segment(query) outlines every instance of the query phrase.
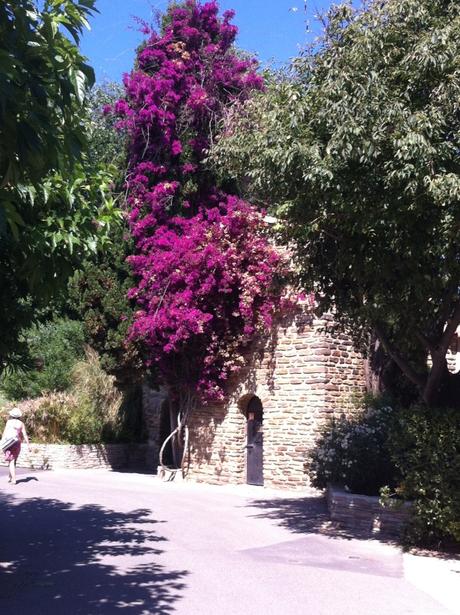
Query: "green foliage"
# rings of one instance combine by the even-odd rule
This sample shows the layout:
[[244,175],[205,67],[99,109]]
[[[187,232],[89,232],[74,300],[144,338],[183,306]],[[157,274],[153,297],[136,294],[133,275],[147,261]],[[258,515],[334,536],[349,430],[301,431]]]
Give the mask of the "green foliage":
[[408,530],[408,540],[413,543],[433,544],[443,540],[455,540],[460,543],[460,416],[457,410],[433,409],[418,405],[400,413],[389,440],[392,458],[402,477],[401,482],[397,490],[398,495],[414,502],[414,513],[412,523]]
[[[139,381],[142,376],[142,364],[136,345],[127,341],[127,333],[132,322],[133,308],[127,297],[127,292],[135,284],[125,259],[133,250],[133,244],[127,227],[121,223],[112,227],[109,236],[110,242],[86,259],[69,283],[69,305],[75,317],[83,321],[86,342],[99,353],[103,369],[116,377],[117,385],[126,388]],[[114,115],[104,113],[104,108],[113,104],[121,97],[122,88],[118,84],[110,83],[92,89],[89,96],[90,106],[89,115],[90,129],[88,158],[95,162],[115,163],[117,171],[113,178],[115,185],[114,190],[122,189],[125,176],[126,152],[125,140],[121,133],[114,128]]]
[[121,85],[113,82],[109,82],[101,85],[95,85],[90,91],[88,97],[88,140],[89,144],[88,157],[90,164],[97,165],[102,163],[114,166],[120,173],[122,181],[125,177],[126,161],[126,139],[123,133],[115,128],[116,120],[112,113],[106,113],[105,109],[112,106],[123,96],[124,90]]
[[8,398],[14,400],[37,397],[47,392],[56,391],[63,391],[69,388],[71,381],[71,373],[76,361],[84,356],[84,341],[83,326],[81,322],[64,319],[58,319],[54,321],[32,327],[25,332],[23,342],[27,347],[27,352],[29,368],[15,371],[4,374],[0,382],[1,389]]
[[116,430],[107,426],[104,432],[104,437],[106,441],[123,442],[143,442],[147,441],[148,435],[147,428],[144,421],[143,408],[143,397],[141,385],[132,385],[130,388],[126,387],[123,391],[123,398],[117,417]]
[[86,261],[81,269],[72,279],[69,286],[69,301],[75,316],[83,321],[86,342],[99,353],[102,367],[108,373],[114,375],[118,386],[124,388],[131,386],[142,379],[144,372],[140,351],[137,344],[126,338],[133,319],[133,307],[127,296],[128,291],[134,284],[126,259],[132,248],[132,241],[126,230],[120,228],[114,230],[111,246],[109,250],[99,252],[95,258]]
[[11,366],[23,367],[26,359],[27,344],[20,340],[20,333],[23,328],[29,326],[34,314],[33,307],[29,299],[27,286],[24,280],[18,279],[13,260],[5,242],[0,242],[0,363],[0,374],[6,362]]
[[116,434],[118,426],[118,412],[122,402],[122,395],[114,385],[113,378],[109,376],[102,370],[97,353],[93,350],[88,349],[85,360],[76,364],[72,373],[72,393],[76,401],[76,411],[72,412],[67,427],[67,439],[71,442],[77,444],[92,442],[99,442],[104,440],[104,433],[106,429]]
[[72,397],[65,393],[52,393],[45,396],[21,405],[24,412],[23,419],[25,423],[29,438],[34,442],[55,444],[67,441],[67,434],[68,430],[67,425],[72,414],[76,409]]
[[102,434],[104,426],[104,423],[100,416],[94,413],[93,408],[90,404],[79,402],[68,414],[68,419],[65,425],[65,430],[63,434],[66,443],[75,444],[92,444],[101,443],[103,440]]
[[[0,146],[0,219],[4,221],[1,235],[22,243],[23,257],[31,249],[29,260],[43,253],[48,256],[53,243],[68,243],[67,250],[72,253],[76,240],[68,225],[71,220],[73,231],[85,223],[79,216],[83,208],[93,221],[97,210],[92,204],[95,195],[91,193],[91,179],[98,185],[106,182],[95,167],[88,175],[81,167],[87,145],[86,103],[87,91],[94,81],[93,71],[77,48],[82,29],[88,26],[87,18],[94,12],[94,0],[65,0],[61,2],[45,1],[41,12],[36,2],[29,0],[4,1],[0,7],[0,103],[1,115]],[[84,238],[86,234],[84,227],[76,236]],[[61,228],[53,229],[54,220]],[[69,184],[63,177],[70,178]]]
[[40,187],[31,193],[25,192],[25,197],[21,204],[21,218],[23,222],[18,230],[18,242],[11,236],[4,238],[6,253],[14,264],[16,277],[23,285],[24,291],[32,295],[36,301],[46,302],[54,292],[64,286],[69,276],[87,255],[95,252],[98,245],[105,249],[109,242],[107,235],[113,224],[117,224],[121,215],[115,200],[110,191],[114,170],[100,167],[92,170],[79,164],[73,169],[73,173],[65,178],[59,174],[48,175],[41,183]]
[[[287,240],[295,244],[300,284],[317,290],[323,310],[335,306],[338,321],[365,347],[370,329],[375,331],[388,353],[429,404],[434,404],[442,383],[450,379],[444,361],[451,336],[460,322],[460,246],[458,239],[460,184],[460,119],[459,110],[460,4],[455,0],[378,0],[369,2],[363,10],[355,12],[349,5],[333,7],[321,42],[296,60],[293,73],[273,78],[266,91],[253,101],[232,109],[213,155],[216,164],[261,202],[274,206]],[[428,373],[425,360],[431,352],[434,368]]]
[[79,37],[94,9],[94,0],[68,0],[37,3],[31,0],[0,3],[0,294],[0,372],[7,366],[24,363],[23,347],[19,341],[21,331],[39,318],[42,309],[65,285],[69,276],[98,245],[107,246],[107,232],[120,220],[120,211],[110,191],[115,170],[107,164],[96,164],[85,155],[89,126],[87,108],[87,91],[94,81],[93,71],[86,63],[78,48]]
[[371,405],[364,411],[351,418],[332,419],[323,426],[314,448],[310,451],[307,463],[313,486],[324,488],[329,484],[338,484],[343,485],[352,492],[369,495],[378,495],[381,487],[385,485],[395,487],[398,474],[389,452],[388,443],[390,428],[394,422],[395,412],[383,398],[373,400]]
[[460,416],[457,410],[429,408],[425,405],[415,405],[407,409],[391,408],[383,398],[373,401],[363,414],[349,419],[344,418],[332,420],[323,427],[315,445],[309,453],[307,464],[314,486],[324,488],[330,483],[343,484],[352,492],[370,495],[385,495],[384,500],[394,505],[397,501],[405,500],[413,502],[411,521],[406,533],[406,539],[409,544],[427,545],[460,540]]
[[[0,107],[2,115],[0,138],[0,184],[2,188],[30,183],[35,186],[50,170],[67,170],[85,146],[85,135],[79,111],[82,107],[88,86],[94,82],[94,72],[85,62],[78,49],[79,38],[83,28],[88,27],[87,19],[94,11],[94,0],[64,0],[60,2],[45,0],[41,12],[35,0],[4,0],[0,6]],[[6,211],[8,219],[15,210],[11,202]]]
[[142,397],[140,387],[133,387],[122,395],[115,386],[113,377],[106,374],[101,368],[98,356],[94,351],[88,349],[84,360],[79,361],[70,373],[72,382],[69,390],[63,393],[51,393],[38,398],[20,402],[29,436],[33,442],[44,443],[81,444],[106,442],[139,442],[145,440],[146,434],[142,416]]
[[66,437],[69,442],[75,444],[97,442],[139,442],[145,440],[146,434],[142,416],[142,398],[139,388],[133,387],[121,394],[117,388],[113,377],[109,375],[103,370],[97,353],[93,350],[87,349],[85,360],[78,363],[72,373],[72,383],[71,392],[75,400],[75,411],[70,414],[66,432]]

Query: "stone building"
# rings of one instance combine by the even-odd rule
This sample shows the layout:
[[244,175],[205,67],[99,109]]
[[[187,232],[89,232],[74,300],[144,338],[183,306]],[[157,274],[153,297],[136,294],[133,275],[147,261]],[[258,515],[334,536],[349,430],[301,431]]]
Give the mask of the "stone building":
[[[365,391],[366,375],[364,359],[354,349],[350,339],[345,334],[335,334],[331,331],[332,317],[316,318],[306,308],[287,325],[279,327],[253,357],[244,373],[240,376],[227,404],[196,409],[189,420],[189,452],[186,477],[190,480],[212,483],[247,483],[277,488],[300,489],[309,484],[305,465],[306,451],[313,442],[319,426],[331,415],[349,414],[355,409],[354,398]],[[165,405],[162,392],[145,391],[146,414],[151,440],[158,445],[165,432],[161,424]]]

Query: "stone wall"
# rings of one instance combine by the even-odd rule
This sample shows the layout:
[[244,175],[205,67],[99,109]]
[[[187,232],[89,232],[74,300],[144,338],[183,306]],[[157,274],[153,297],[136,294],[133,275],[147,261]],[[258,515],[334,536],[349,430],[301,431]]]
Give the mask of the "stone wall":
[[29,453],[23,444],[17,466],[38,469],[93,469],[97,468],[143,470],[152,471],[156,470],[156,448],[146,444],[97,444],[75,445],[43,444],[31,444]]
[[252,358],[226,406],[198,409],[192,416],[190,422],[190,455],[188,477],[192,480],[216,483],[246,483],[246,405],[253,395],[258,396],[263,404],[264,456],[264,485],[269,487],[295,489],[303,488],[308,485],[305,463],[306,450],[313,444],[319,426],[330,416],[354,412],[353,398],[356,394],[364,392],[366,379],[363,359],[354,349],[349,338],[344,335],[335,336],[328,330],[332,323],[332,317],[314,318],[306,310],[285,327],[279,327]]
[[410,517],[412,504],[407,502],[401,503],[401,507],[393,508],[382,507],[377,497],[353,494],[337,487],[329,487],[327,491],[327,500],[330,517],[332,521],[347,529],[358,533],[364,536],[369,536],[385,538],[399,538],[408,522]]

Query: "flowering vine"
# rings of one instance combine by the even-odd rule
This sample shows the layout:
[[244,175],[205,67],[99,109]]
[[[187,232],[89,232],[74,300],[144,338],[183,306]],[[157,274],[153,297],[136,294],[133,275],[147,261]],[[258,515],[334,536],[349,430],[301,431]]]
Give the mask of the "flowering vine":
[[155,367],[172,394],[179,398],[184,392],[196,402],[207,403],[223,400],[229,380],[243,365],[243,355],[258,334],[269,328],[283,300],[277,280],[285,271],[284,260],[267,239],[262,212],[223,189],[203,161],[226,105],[247,97],[263,85],[255,60],[241,59],[232,46],[238,29],[230,23],[234,13],[228,10],[220,18],[216,1],[201,4],[196,0],[188,0],[182,4],[169,6],[160,34],[146,27],[147,40],[138,52],[135,69],[124,78],[125,98],[117,102],[114,109],[129,137],[129,172],[127,187],[130,230],[135,241],[136,251],[129,259],[137,284],[129,293],[138,305],[130,336],[144,344],[147,365]]

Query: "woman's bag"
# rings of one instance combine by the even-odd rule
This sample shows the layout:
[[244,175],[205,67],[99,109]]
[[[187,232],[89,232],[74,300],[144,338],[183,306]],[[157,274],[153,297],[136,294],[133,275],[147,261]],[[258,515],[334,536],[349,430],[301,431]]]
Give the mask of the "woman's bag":
[[5,452],[17,443],[19,442],[19,438],[14,436],[8,438],[4,440],[0,443],[0,446],[3,452]]

